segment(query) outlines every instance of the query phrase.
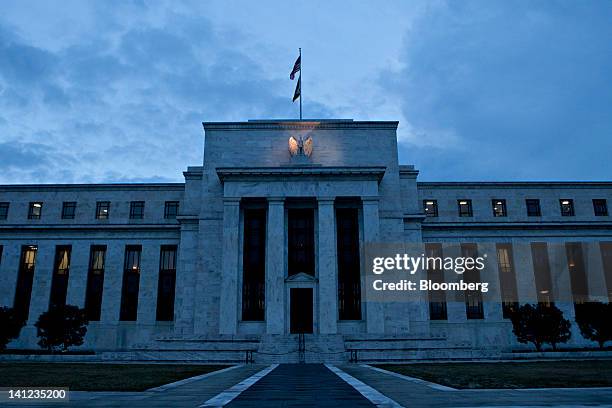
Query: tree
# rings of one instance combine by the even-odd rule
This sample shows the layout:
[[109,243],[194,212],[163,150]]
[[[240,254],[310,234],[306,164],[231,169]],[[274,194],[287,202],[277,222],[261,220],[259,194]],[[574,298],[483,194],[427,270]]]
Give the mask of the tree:
[[5,307],[0,307],[0,350],[4,350],[9,342],[13,339],[18,338],[22,327],[24,326],[24,322],[18,317],[13,308]]
[[526,304],[519,307],[512,313],[511,318],[513,326],[513,331],[519,343],[533,343],[538,351],[541,351],[543,344],[548,343],[552,345],[553,350],[556,350],[557,344],[567,342],[571,336],[570,328],[571,324],[568,319],[563,318],[563,313],[556,306],[539,303],[535,305]]
[[78,346],[83,344],[83,339],[87,331],[88,319],[87,321],[85,310],[72,305],[66,305],[59,307],[53,307],[48,311],[41,314],[36,324],[37,334],[40,339],[38,343],[41,348],[46,348],[50,351],[55,350],[60,350],[65,351],[71,346]]
[[612,303],[590,302],[576,306],[576,320],[581,332],[582,336],[587,339],[597,342],[602,349],[606,341],[612,341]]

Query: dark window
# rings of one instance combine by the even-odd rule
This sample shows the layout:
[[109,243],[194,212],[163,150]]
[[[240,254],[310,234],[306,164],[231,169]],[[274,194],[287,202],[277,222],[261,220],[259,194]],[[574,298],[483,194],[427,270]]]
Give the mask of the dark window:
[[310,208],[303,209],[288,209],[288,272],[289,276],[299,273],[306,273],[314,276],[314,210]]
[[554,303],[552,288],[552,282],[550,266],[547,243],[543,242],[535,242],[531,244],[531,250],[534,273],[538,302],[546,305],[550,305]]
[[472,209],[472,202],[473,201],[464,199],[462,200],[458,200],[458,208],[459,216],[462,217],[471,217],[473,216]]
[[177,201],[167,201],[165,202],[164,213],[164,218],[169,219],[174,219],[177,217],[179,208],[179,202]]
[[[429,312],[430,320],[447,320],[447,309],[446,296],[444,291],[428,291],[429,305]],[[441,264],[434,262],[430,262],[426,267],[428,279],[436,283],[444,283],[444,271]],[[442,259],[442,244],[436,243],[429,243],[424,246],[428,258]]]
[[120,321],[133,321],[137,320],[137,313],[139,289],[140,263],[142,248],[140,245],[127,245],[125,252],[124,268],[121,299],[120,316]]
[[[465,299],[467,319],[484,319],[484,312],[483,307],[482,294],[479,290],[471,291],[465,291]],[[478,257],[477,244],[461,244],[461,253],[464,258],[472,258],[474,259]],[[467,283],[476,283],[481,282],[479,270],[474,268],[475,269],[465,271],[463,277]]]
[[540,200],[538,199],[526,199],[526,201],[527,215],[531,217],[532,216],[541,216]]
[[76,202],[63,202],[61,218],[64,219],[75,219]]
[[3,249],[3,247],[1,244],[0,247],[0,266],[2,262]]
[[105,258],[107,249],[105,245],[92,245],[90,251],[90,255],[85,303],[85,307],[88,320],[93,321],[99,321],[101,317],[101,311],[105,266]]
[[37,250],[37,246],[22,246],[21,253],[20,263],[13,306],[19,319],[25,322],[28,318],[29,314],[29,309],[31,297]]
[[564,216],[573,216],[575,215],[574,211],[574,207],[573,200],[569,199],[561,199],[560,201],[560,205],[561,215]]
[[604,277],[608,298],[608,302],[612,302],[612,242],[599,242],[600,251],[603,267]]
[[569,242],[565,244],[567,261],[571,287],[572,297],[575,309],[580,305],[588,301],[589,296],[587,278],[583,252],[582,247],[582,243],[578,242]]
[[592,199],[593,203],[594,213],[595,216],[608,216],[607,202],[606,199]]
[[71,246],[57,246],[56,250],[54,267],[51,285],[51,291],[49,305],[49,309],[57,308],[65,306],[68,286],[69,273],[71,253]]
[[359,233],[358,208],[337,208],[336,213],[337,235],[338,288],[339,305],[339,320],[361,320],[361,289],[359,245]]
[[39,219],[41,218],[43,202],[30,202],[29,207],[28,215],[28,219]]
[[98,201],[96,204],[96,219],[108,219],[110,214],[110,202],[108,201]]
[[168,246],[162,246],[160,252],[160,267],[158,285],[157,305],[156,314],[156,320],[161,321],[172,321],[174,317],[175,285],[176,281],[176,266],[177,246],[170,245]]
[[511,313],[518,307],[518,296],[515,270],[513,260],[513,252],[511,244],[497,244],[496,247],[499,273],[500,287],[501,293],[503,318],[509,319],[511,317]]
[[506,205],[506,200],[494,199],[492,201],[493,216],[496,217],[505,217],[507,216]]
[[423,206],[425,214],[428,217],[437,217],[438,215],[438,209],[437,200],[423,200]]
[[0,220],[6,220],[8,216],[9,204],[8,202],[0,202]]
[[242,320],[249,321],[263,321],[265,310],[265,256],[266,234],[266,212],[265,208],[244,208],[244,215],[243,269],[242,302]]
[[129,214],[130,219],[143,219],[144,217],[144,212],[145,202],[143,201],[132,201],[130,204],[130,216]]

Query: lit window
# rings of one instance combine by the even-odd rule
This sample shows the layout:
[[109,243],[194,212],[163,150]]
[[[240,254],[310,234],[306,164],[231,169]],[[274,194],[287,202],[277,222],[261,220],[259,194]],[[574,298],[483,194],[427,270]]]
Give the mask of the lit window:
[[143,219],[144,217],[144,212],[145,202],[143,201],[132,201],[130,204],[130,219]]
[[574,211],[574,207],[573,200],[569,199],[561,199],[560,202],[561,215],[564,216],[573,216],[575,215]]
[[61,218],[64,219],[75,219],[76,202],[63,202]]
[[458,200],[458,204],[459,216],[462,217],[471,217],[473,216],[472,209],[472,204],[471,200]]
[[109,215],[110,209],[110,202],[108,201],[98,201],[96,205],[96,219],[108,219],[110,214]]
[[28,219],[40,219],[41,217],[42,211],[42,207],[43,203],[41,202],[32,202],[29,204]]
[[494,217],[505,217],[507,216],[506,207],[506,201],[504,200],[493,199],[492,202],[493,213]]
[[437,217],[438,215],[438,210],[437,201],[435,200],[424,200],[423,203],[424,211],[426,216],[429,217]]
[[537,217],[541,216],[540,200],[538,199],[526,199],[526,201],[527,215],[531,217],[533,216],[537,216]]
[[594,215],[597,216],[608,216],[607,202],[606,199],[593,199]]

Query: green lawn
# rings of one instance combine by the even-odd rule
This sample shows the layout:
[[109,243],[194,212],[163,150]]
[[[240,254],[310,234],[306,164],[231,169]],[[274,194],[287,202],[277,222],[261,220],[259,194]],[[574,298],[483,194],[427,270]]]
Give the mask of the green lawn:
[[218,370],[227,367],[218,365],[145,364],[113,364],[91,363],[44,363],[0,362],[0,387],[42,387],[46,386],[55,387],[66,387],[74,391],[140,391],[194,376]]
[[446,363],[424,364],[394,365],[376,365],[383,369],[441,384],[456,388],[535,388],[558,387],[612,387],[612,360],[585,360],[580,361],[519,362],[489,363]]

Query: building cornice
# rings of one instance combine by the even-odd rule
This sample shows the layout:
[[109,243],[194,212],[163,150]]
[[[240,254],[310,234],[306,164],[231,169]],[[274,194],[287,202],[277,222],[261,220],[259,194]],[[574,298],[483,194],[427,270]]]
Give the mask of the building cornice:
[[302,177],[309,177],[356,178],[376,180],[377,182],[381,182],[387,167],[381,166],[349,167],[350,166],[333,167],[311,166],[282,166],[278,167],[219,167],[215,169],[221,182],[230,181],[246,181],[275,178],[280,179]]
[[0,185],[0,192],[27,191],[44,192],[77,190],[98,191],[151,191],[158,190],[183,191],[185,187],[184,183],[120,183],[114,184],[109,184],[26,184],[4,185]]
[[612,222],[601,222],[597,221],[589,222],[562,222],[552,221],[548,222],[539,221],[537,222],[474,222],[470,223],[456,222],[439,222],[433,223],[424,221],[421,225],[423,230],[451,230],[456,229],[467,230],[483,229],[506,230],[514,230],[518,229],[529,230],[572,229],[612,229]]
[[328,129],[388,129],[393,130],[397,129],[399,121],[355,121],[348,119],[346,120],[258,120],[244,122],[203,122],[203,126],[206,131],[211,130],[233,131],[238,130],[299,130]]
[[580,182],[558,181],[520,181],[516,182],[417,182],[418,188],[453,189],[493,188],[502,189],[512,189],[519,188],[530,189],[553,188],[612,188],[612,182],[602,181],[588,181]]

